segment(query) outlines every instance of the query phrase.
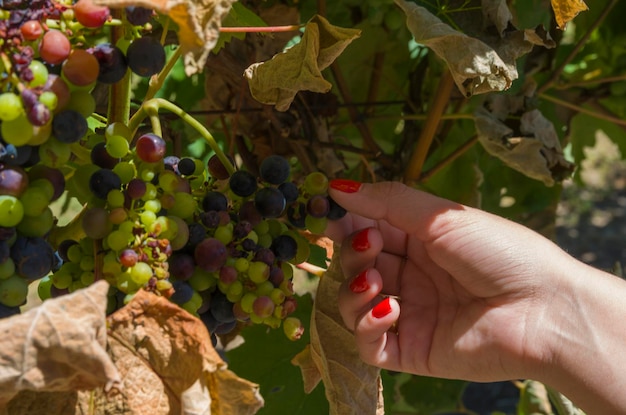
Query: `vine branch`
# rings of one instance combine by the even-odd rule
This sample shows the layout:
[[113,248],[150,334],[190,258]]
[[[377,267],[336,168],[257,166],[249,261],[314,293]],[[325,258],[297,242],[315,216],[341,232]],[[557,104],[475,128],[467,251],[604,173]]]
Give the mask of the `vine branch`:
[[475,135],[462,144],[451,153],[430,169],[422,174],[419,179],[419,183],[425,183],[437,173],[450,164],[455,160],[462,155],[471,148],[478,142],[478,137],[479,136]]
[[592,116],[592,117],[608,121],[614,123],[618,125],[626,126],[626,120],[625,120],[602,113],[587,109],[583,107],[555,97],[544,93],[538,95],[539,98],[552,102],[556,104],[576,111],[582,113]]

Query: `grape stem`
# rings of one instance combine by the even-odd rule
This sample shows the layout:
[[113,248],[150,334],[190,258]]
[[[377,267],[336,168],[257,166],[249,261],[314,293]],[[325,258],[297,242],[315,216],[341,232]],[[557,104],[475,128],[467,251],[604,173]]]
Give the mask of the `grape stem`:
[[256,27],[221,27],[219,32],[226,33],[268,33],[284,32],[299,31],[301,27],[304,27],[304,25],[288,25],[284,26],[278,26]]
[[130,119],[128,126],[133,133],[137,130],[140,124],[146,117],[150,117],[154,129],[153,116],[154,118],[161,108],[178,116],[183,121],[196,130],[207,142],[227,170],[230,175],[235,171],[234,167],[221,149],[212,135],[203,125],[181,108],[167,100],[160,98],[153,98],[144,102],[139,109]]

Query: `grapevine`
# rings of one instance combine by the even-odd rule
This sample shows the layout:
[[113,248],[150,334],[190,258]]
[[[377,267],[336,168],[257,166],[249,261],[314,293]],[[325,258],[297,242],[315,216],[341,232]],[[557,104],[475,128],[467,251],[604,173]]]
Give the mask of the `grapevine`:
[[[79,290],[103,279],[110,283],[108,314],[124,306],[141,289],[165,297],[202,320],[214,339],[244,324],[260,324],[283,329],[288,338],[295,340],[302,335],[302,323],[291,315],[297,307],[293,284],[294,265],[307,261],[310,247],[304,232],[322,233],[328,220],[340,218],[345,212],[327,195],[328,179],[315,171],[301,180],[293,174],[291,163],[281,156],[271,155],[262,160],[258,176],[237,166],[232,157],[226,155],[207,128],[172,102],[152,96],[180,55],[176,52],[168,58],[162,40],[151,31],[159,16],[155,11],[135,6],[114,11],[86,0],[73,3],[62,1],[34,1],[26,8],[19,2],[4,2],[0,24],[0,56],[3,73],[0,104],[0,294],[2,317],[15,314],[26,300],[29,284],[35,284],[42,301]],[[207,160],[174,154],[161,125],[160,112],[172,113],[203,137],[213,154]],[[149,90],[137,109],[120,115],[116,105],[129,109],[129,102],[109,104],[109,114],[98,114],[92,92],[97,84],[129,90],[130,74],[137,78],[152,78]],[[49,204],[62,197],[75,198],[83,208],[69,224],[61,227]],[[123,27],[124,37],[112,36],[113,27]]]

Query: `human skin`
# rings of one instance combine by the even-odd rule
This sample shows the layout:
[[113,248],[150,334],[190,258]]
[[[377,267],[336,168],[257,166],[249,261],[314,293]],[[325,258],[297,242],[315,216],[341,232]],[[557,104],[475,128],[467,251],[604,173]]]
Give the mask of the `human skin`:
[[347,278],[339,291],[339,309],[347,327],[354,332],[361,357],[367,363],[391,370],[436,377],[483,381],[532,378],[545,383],[562,392],[589,414],[626,413],[626,319],[626,281],[579,262],[546,238],[525,227],[497,216],[424,193],[395,182],[364,184],[343,180],[333,180],[329,195],[349,212],[344,218],[329,225],[327,235],[339,244],[342,269]]

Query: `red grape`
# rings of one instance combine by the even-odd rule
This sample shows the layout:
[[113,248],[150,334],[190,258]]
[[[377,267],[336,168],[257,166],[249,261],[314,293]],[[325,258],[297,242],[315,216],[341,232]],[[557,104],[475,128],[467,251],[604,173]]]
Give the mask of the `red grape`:
[[222,242],[214,238],[206,238],[195,247],[194,254],[195,259],[198,267],[206,271],[212,272],[217,271],[224,265],[228,257],[228,251]]
[[84,26],[90,28],[98,28],[104,25],[110,15],[110,11],[108,7],[95,5],[92,0],[79,0],[74,6],[74,13],[76,20]]
[[67,80],[74,85],[79,86],[86,86],[96,81],[99,74],[99,63],[95,56],[82,49],[74,49],[67,58],[63,64],[62,71]]
[[40,22],[36,20],[29,20],[24,23],[20,28],[21,33],[25,40],[32,41],[39,39],[43,33],[43,28]]
[[136,145],[136,155],[143,161],[151,163],[160,161],[164,158],[166,150],[166,143],[162,138],[152,133],[146,133],[138,138]]
[[40,55],[43,60],[48,63],[54,65],[62,63],[70,54],[71,50],[71,45],[69,40],[65,34],[60,31],[52,29],[45,33],[40,44]]

